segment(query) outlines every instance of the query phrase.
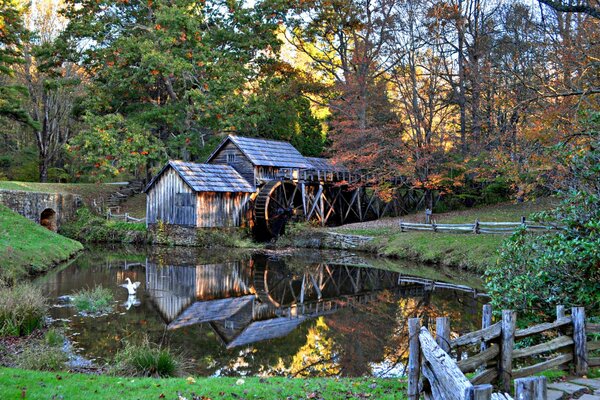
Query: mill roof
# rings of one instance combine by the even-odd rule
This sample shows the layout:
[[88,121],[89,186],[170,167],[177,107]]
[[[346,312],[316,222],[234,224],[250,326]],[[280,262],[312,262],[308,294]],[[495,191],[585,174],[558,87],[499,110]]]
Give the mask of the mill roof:
[[264,166],[307,169],[312,168],[311,163],[293,146],[289,142],[256,138],[243,137],[232,135],[228,135],[210,156],[207,162],[213,159],[225,144],[230,141],[256,166]]
[[312,166],[312,169],[323,171],[332,172],[349,172],[349,170],[343,166],[339,164],[334,164],[331,159],[312,157],[305,157],[307,161],[309,161]]
[[307,319],[305,316],[291,319],[286,317],[281,317],[265,320],[253,322],[244,329],[241,334],[228,344],[226,347],[228,349],[253,343],[260,341],[273,339],[285,336],[292,332],[295,328]]
[[179,161],[180,160],[170,160],[166,166],[153,178],[144,191],[146,192],[153,186],[156,181],[168,167],[172,167],[187,184],[196,192],[241,192],[252,193],[256,189],[236,171],[233,167],[226,165],[203,164]]
[[184,311],[172,322],[168,325],[168,329],[171,330],[190,325],[208,322],[228,319],[247,305],[252,303],[255,296],[250,295],[236,298],[228,298],[206,301],[197,301],[190,306]]

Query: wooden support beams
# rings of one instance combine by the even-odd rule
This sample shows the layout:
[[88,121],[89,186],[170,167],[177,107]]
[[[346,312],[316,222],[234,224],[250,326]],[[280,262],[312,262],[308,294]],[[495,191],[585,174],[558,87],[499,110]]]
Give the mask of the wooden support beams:
[[517,379],[515,381],[515,395],[516,399],[523,400],[547,400],[547,384],[546,377],[532,377]]
[[501,387],[505,392],[509,392],[510,390],[512,375],[512,361],[515,337],[516,319],[516,313],[511,310],[503,310],[501,324],[502,328],[501,337],[500,372]]
[[408,380],[408,400],[419,400],[419,387],[421,358],[421,354],[419,338],[420,328],[420,318],[411,318],[408,322],[409,346]]
[[[488,303],[483,306],[482,313],[482,329],[484,329],[489,328],[492,324],[492,308],[491,304]],[[486,350],[487,346],[486,342],[484,341],[481,345],[481,351],[482,351]]]
[[580,376],[587,374],[588,370],[588,366],[587,357],[588,353],[587,348],[587,340],[585,326],[585,311],[583,307],[573,307],[571,315],[573,322],[574,359],[575,367],[575,373]]
[[436,341],[439,346],[443,350],[448,353],[450,349],[450,322],[448,317],[437,317],[436,320]]

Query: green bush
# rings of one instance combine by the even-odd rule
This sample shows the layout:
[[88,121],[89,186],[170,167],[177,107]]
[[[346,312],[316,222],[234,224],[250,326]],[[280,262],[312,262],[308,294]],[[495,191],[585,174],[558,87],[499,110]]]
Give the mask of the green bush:
[[48,346],[41,344],[36,344],[29,346],[21,353],[16,356],[15,363],[18,368],[30,370],[51,371],[59,371],[65,369],[65,364],[68,360],[68,358],[64,351],[59,347],[53,346]]
[[30,334],[33,330],[40,328],[43,324],[48,307],[46,299],[40,289],[30,284],[20,284],[13,287],[0,287],[0,336],[22,336]]
[[63,345],[65,341],[65,338],[61,331],[55,328],[51,328],[46,332],[44,336],[44,340],[47,346],[52,347],[59,347]]
[[63,224],[60,229],[60,233],[68,237],[84,242],[107,242],[130,243],[147,243],[146,230],[145,223],[129,223],[122,221],[107,221],[105,217],[92,213],[87,207],[83,207],[78,210],[76,219]]
[[485,186],[482,191],[483,204],[494,204],[506,201],[510,199],[512,192],[510,186],[506,181],[501,179],[497,179],[497,180]]
[[249,248],[256,247],[247,233],[239,229],[222,229],[224,228],[208,229],[198,229],[196,235],[196,245],[200,247],[209,248],[219,247],[236,248]]
[[180,358],[169,350],[150,343],[147,338],[140,344],[126,343],[124,349],[118,352],[115,357],[114,364],[111,370],[112,373],[120,375],[135,376],[162,377],[177,376],[182,368],[183,363]]
[[557,232],[539,235],[518,231],[502,245],[498,264],[486,272],[487,288],[497,309],[508,308],[522,311],[534,318],[548,317],[554,313],[554,305],[561,304],[568,306],[584,306],[590,316],[600,315],[600,227],[600,112],[591,121],[589,135],[590,142],[583,148],[567,149],[562,159],[566,160],[565,170],[570,172],[563,179],[567,187],[562,194],[563,202],[552,211],[537,214],[534,218],[548,224],[556,224],[562,228]]
[[110,290],[99,285],[92,289],[84,289],[76,293],[73,298],[73,304],[79,312],[94,313],[107,313],[112,311],[114,298],[112,293]]

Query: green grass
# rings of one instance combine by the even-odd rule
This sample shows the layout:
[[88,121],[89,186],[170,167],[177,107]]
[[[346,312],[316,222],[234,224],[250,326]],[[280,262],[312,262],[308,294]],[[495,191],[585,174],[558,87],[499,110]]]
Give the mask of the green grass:
[[95,214],[87,207],[83,207],[78,209],[74,220],[63,223],[60,229],[61,233],[68,237],[89,243],[94,242],[133,243],[147,243],[146,228],[145,223],[131,223],[123,221],[107,220],[103,217]]
[[472,223],[477,219],[486,222],[519,222],[522,216],[524,216],[530,219],[532,214],[538,212],[553,208],[557,204],[557,200],[550,198],[541,198],[536,200],[520,203],[502,203],[494,205],[474,208],[435,215],[432,217],[439,223]]
[[114,361],[114,365],[110,367],[110,372],[119,375],[146,377],[172,377],[181,375],[184,363],[180,357],[172,352],[167,348],[163,348],[152,343],[146,338],[141,344],[127,343],[123,349],[117,353]]
[[167,378],[163,379],[147,378],[129,378],[63,373],[36,372],[9,368],[0,368],[0,399],[16,399],[25,398],[30,400],[56,398],[62,398],[71,400],[84,399],[100,400],[105,399],[177,399],[178,394],[192,400],[192,393],[196,394],[196,398],[225,399],[299,399],[314,398],[337,399],[405,399],[406,383],[397,379],[383,379],[361,378],[353,379],[315,378],[311,379],[289,378],[243,378],[243,383],[237,378]]
[[118,190],[119,186],[115,185],[97,183],[47,183],[31,182],[9,181],[0,181],[0,190],[16,190],[32,192],[55,193],[67,193],[80,195],[86,204],[90,204],[93,199],[99,200],[107,197],[112,193]]
[[497,257],[497,251],[506,235],[480,235],[416,232],[404,232],[377,239],[381,247],[380,254],[391,257],[415,259],[422,262],[439,264],[444,266],[455,267],[483,271],[488,267],[496,263]]
[[114,298],[110,290],[99,285],[91,289],[83,289],[74,294],[73,299],[73,304],[78,311],[89,313],[105,313],[113,310],[112,303]]
[[13,286],[0,286],[0,336],[21,336],[28,335],[43,325],[44,319],[48,308],[46,300],[40,288],[27,283],[21,283]]
[[83,248],[81,243],[67,238],[53,232],[23,217],[4,206],[0,204],[0,278],[11,281],[18,280],[29,274],[43,272],[56,264],[66,260]]
[[[482,272],[488,267],[495,264],[497,260],[497,250],[507,235],[485,234],[476,235],[465,233],[457,234],[410,231],[405,233],[400,232],[398,226],[400,219],[415,222],[423,222],[423,213],[409,215],[399,218],[392,218],[376,221],[349,225],[335,230],[344,233],[376,237],[372,250],[383,256],[406,259],[452,267],[460,267]],[[535,201],[523,203],[505,203],[434,215],[433,218],[439,223],[472,223],[477,219],[488,222],[511,221],[520,221],[521,216],[525,216],[529,219],[533,213],[552,208],[555,203],[553,199],[543,198]]]

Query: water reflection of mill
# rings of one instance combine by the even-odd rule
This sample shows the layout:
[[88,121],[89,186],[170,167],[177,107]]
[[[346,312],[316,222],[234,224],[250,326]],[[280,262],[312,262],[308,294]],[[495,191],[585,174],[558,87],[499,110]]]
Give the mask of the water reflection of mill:
[[333,313],[342,308],[356,306],[374,301],[383,290],[402,296],[417,296],[426,299],[435,288],[451,289],[478,294],[474,289],[464,286],[423,279],[385,270],[344,265],[317,263],[308,265],[303,268],[289,268],[282,259],[256,256],[251,259],[215,264],[191,265],[166,265],[148,260],[146,271],[146,289],[171,330],[195,324],[208,323],[227,348],[231,348],[285,336],[307,319]]

